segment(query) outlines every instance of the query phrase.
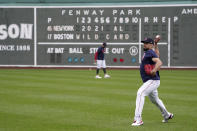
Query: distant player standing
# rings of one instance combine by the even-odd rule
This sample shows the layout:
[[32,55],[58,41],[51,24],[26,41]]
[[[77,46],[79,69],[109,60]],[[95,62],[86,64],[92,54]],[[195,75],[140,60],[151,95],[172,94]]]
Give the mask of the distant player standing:
[[134,121],[132,124],[132,126],[138,126],[143,125],[142,116],[142,112],[144,104],[145,98],[145,96],[148,96],[152,103],[154,103],[160,110],[164,119],[162,122],[168,122],[168,120],[173,118],[173,114],[168,112],[163,103],[159,98],[157,88],[159,87],[160,83],[160,81],[159,70],[162,64],[161,60],[158,57],[158,53],[157,55],[155,51],[153,51],[153,47],[155,50],[154,43],[158,41],[155,41],[155,42],[150,38],[147,38],[143,41],[140,42],[144,43],[144,53],[140,67],[140,71],[141,77],[143,81],[143,85],[138,89],[136,101],[136,105]]
[[99,79],[103,78],[99,76],[99,71],[102,67],[104,74],[104,78],[108,78],[111,77],[107,74],[106,69],[106,63],[104,57],[104,55],[105,49],[107,45],[104,41],[102,45],[102,46],[98,48],[97,52],[95,54],[95,61],[97,64],[96,77],[94,78]]

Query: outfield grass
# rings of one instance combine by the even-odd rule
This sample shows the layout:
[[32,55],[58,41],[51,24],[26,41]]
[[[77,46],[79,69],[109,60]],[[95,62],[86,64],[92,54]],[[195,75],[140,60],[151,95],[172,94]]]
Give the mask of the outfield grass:
[[0,131],[196,131],[197,127],[196,123],[197,119],[197,70],[191,71],[163,70],[160,72],[161,76],[161,85],[159,89],[159,95],[169,111],[174,113],[175,117],[168,123],[161,123],[162,118],[158,109],[146,97],[143,113],[143,117],[144,125],[140,127],[131,127],[130,124],[132,123],[134,114],[136,93],[141,84],[142,84],[138,70],[109,70],[109,74],[113,77],[109,79],[102,79],[100,80],[94,79],[95,71],[93,70],[66,70],[62,69],[58,70],[52,69],[0,69]]

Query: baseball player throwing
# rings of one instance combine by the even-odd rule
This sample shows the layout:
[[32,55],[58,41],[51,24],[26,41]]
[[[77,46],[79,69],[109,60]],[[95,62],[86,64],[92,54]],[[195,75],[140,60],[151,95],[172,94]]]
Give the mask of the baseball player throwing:
[[160,79],[159,70],[162,64],[162,63],[157,54],[153,50],[154,46],[154,42],[151,38],[147,38],[143,41],[140,42],[144,43],[144,53],[140,67],[140,71],[141,77],[143,81],[143,85],[138,89],[136,100],[136,105],[134,121],[132,124],[132,126],[138,126],[143,125],[142,116],[142,112],[144,104],[145,98],[145,96],[148,96],[152,103],[154,103],[160,110],[164,119],[162,122],[168,122],[168,120],[173,118],[173,114],[168,112],[163,103],[159,98],[157,88],[159,87],[160,83]]
[[102,46],[98,48],[97,52],[95,54],[95,61],[97,64],[96,77],[94,78],[99,79],[103,78],[99,76],[99,71],[102,67],[104,74],[104,78],[108,78],[111,77],[107,74],[106,69],[106,63],[104,57],[104,55],[105,49],[107,45],[104,41],[102,45]]

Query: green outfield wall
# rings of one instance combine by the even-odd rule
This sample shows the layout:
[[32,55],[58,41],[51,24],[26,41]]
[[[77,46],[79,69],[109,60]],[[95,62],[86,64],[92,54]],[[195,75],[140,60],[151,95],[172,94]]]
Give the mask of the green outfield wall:
[[161,59],[163,63],[163,67],[170,68],[176,67],[197,68],[197,60],[195,59],[197,56],[197,44],[195,44],[197,33],[197,3],[194,1],[173,1],[169,2],[165,1],[156,2],[153,0],[149,3],[144,0],[137,1],[120,1],[123,3],[117,3],[116,0],[104,1],[102,2],[113,2],[111,3],[90,3],[97,1],[83,0],[71,0],[64,1],[56,0],[57,3],[50,3],[56,1],[45,0],[22,0],[18,1],[6,0],[7,3],[2,3],[6,1],[1,0],[0,7],[0,66],[39,67],[96,67],[94,64],[94,55],[98,48],[103,42],[107,42],[108,45],[106,49],[106,62],[108,67],[130,68],[135,67],[139,67],[143,53],[143,46],[141,41],[147,37],[155,38],[156,35],[161,35],[161,40],[159,43],[159,47],[161,55]]

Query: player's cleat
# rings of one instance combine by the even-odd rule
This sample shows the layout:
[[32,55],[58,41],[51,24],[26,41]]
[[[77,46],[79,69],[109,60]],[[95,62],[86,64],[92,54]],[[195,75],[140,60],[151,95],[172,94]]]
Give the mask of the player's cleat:
[[110,75],[106,74],[105,74],[104,78],[110,78]]
[[143,121],[142,120],[138,121],[135,120],[132,124],[132,126],[138,126],[143,125]]
[[174,116],[171,112],[170,115],[168,118],[163,118],[165,119],[161,121],[164,123],[167,123],[170,118],[171,120]]
[[103,78],[98,75],[96,75],[95,77],[96,79],[100,79]]

